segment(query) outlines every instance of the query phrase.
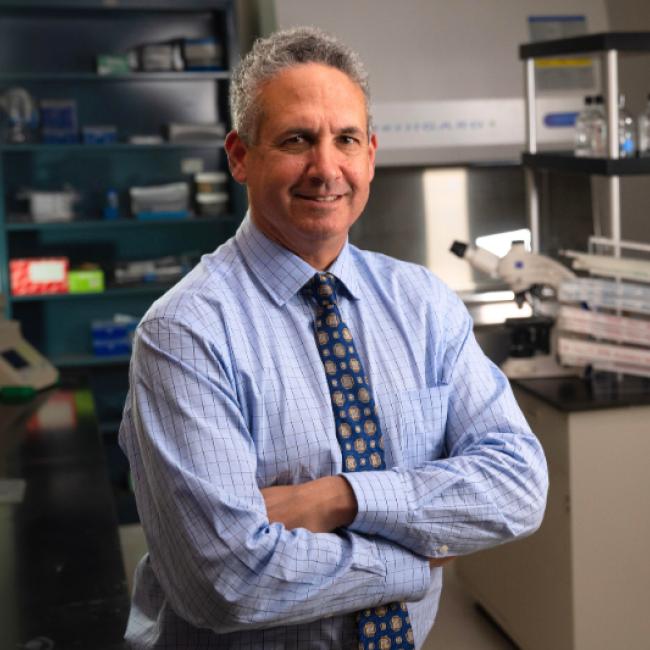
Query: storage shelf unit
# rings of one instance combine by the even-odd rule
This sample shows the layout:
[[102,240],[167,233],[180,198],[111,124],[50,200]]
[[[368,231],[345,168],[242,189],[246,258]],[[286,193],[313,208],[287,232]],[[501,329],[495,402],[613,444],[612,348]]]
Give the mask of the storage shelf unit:
[[570,54],[594,53],[611,50],[630,53],[641,53],[650,51],[650,32],[606,32],[568,38],[556,39],[540,42],[524,44],[519,47],[520,59],[527,59]]
[[[224,216],[138,221],[129,214],[128,188],[192,180],[191,170],[226,170],[222,139],[142,145],[128,143],[128,136],[161,134],[168,123],[229,123],[227,98],[231,72],[239,57],[232,0],[122,0],[111,4],[100,0],[0,0],[0,41],[4,45],[0,65],[0,94],[12,87],[23,87],[36,99],[75,99],[79,125],[115,124],[119,141],[112,144],[52,144],[39,142],[36,133],[25,143],[9,143],[0,136],[0,186],[4,192],[0,207],[0,292],[6,296],[5,316],[20,320],[25,337],[60,368],[121,366],[129,359],[93,357],[90,332],[91,321],[111,318],[116,312],[140,317],[155,298],[171,286],[163,283],[115,287],[111,275],[117,263],[184,254],[194,260],[215,248],[233,234],[245,211],[245,192],[233,182],[228,182],[229,208]],[[143,44],[167,42],[173,39],[214,37],[223,47],[224,70],[208,71],[135,72],[123,75],[100,75],[95,72],[95,57],[100,54],[122,54]],[[94,261],[105,270],[108,289],[101,293],[36,296],[11,296],[8,263],[11,258],[67,256],[73,265]],[[18,197],[21,189],[58,190],[69,183],[82,197],[75,212],[82,217],[68,223],[31,223],[15,217],[28,211]],[[120,220],[100,220],[107,189],[116,189],[120,200]]]
[[119,355],[103,357],[89,354],[84,355],[64,355],[52,358],[51,361],[57,368],[64,369],[89,367],[87,368],[98,367],[116,367],[128,365],[130,359],[130,355]]
[[576,157],[572,151],[565,152],[527,153],[522,154],[522,162],[526,167],[540,169],[608,176],[644,175],[650,173],[650,157],[618,159],[587,157]]
[[[618,106],[619,91],[618,74],[618,53],[650,53],[650,32],[611,32],[520,45],[519,54],[525,66],[526,134],[527,150],[522,156],[525,172],[528,216],[531,227],[533,250],[539,252],[539,195],[534,172],[536,168],[576,172],[607,177],[610,232],[613,254],[619,257],[621,252],[620,193],[620,176],[650,173],[650,160],[646,158],[619,159]],[[537,122],[536,109],[535,61],[538,58],[597,52],[602,53],[605,82],[605,101],[608,130],[607,158],[579,158],[563,152],[538,152],[536,129]]]
[[183,143],[167,142],[156,144],[135,144],[124,142],[101,144],[68,143],[62,144],[31,143],[19,144],[4,144],[0,146],[0,152],[13,153],[42,152],[69,152],[94,154],[112,152],[156,151],[175,150],[206,149],[211,150],[223,147],[224,140],[216,140],[209,142]]
[[58,83],[64,81],[87,82],[112,82],[175,81],[185,81],[230,79],[230,71],[209,71],[203,72],[188,71],[186,72],[139,72],[127,74],[100,75],[95,73],[23,73],[0,74],[0,84],[13,83],[23,83],[33,81],[40,81]]
[[36,223],[32,221],[16,221],[6,220],[6,230],[10,232],[50,231],[54,232],[82,230],[117,230],[147,229],[163,227],[194,226],[200,227],[208,224],[212,225],[227,224],[233,226],[240,220],[232,215],[224,215],[212,217],[190,217],[186,219],[159,219],[143,220],[122,218],[113,220],[89,219],[81,219],[68,222],[54,223]]
[[17,296],[11,296],[9,300],[13,302],[69,301],[72,300],[110,300],[121,297],[128,296],[143,296],[160,295],[174,284],[164,283],[146,283],[136,286],[132,286],[108,288],[101,292],[75,293],[50,294]]

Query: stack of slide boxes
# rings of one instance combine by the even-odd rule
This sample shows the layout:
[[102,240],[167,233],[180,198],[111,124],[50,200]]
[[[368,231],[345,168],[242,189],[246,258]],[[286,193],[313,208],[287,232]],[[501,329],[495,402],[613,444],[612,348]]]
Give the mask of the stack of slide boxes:
[[591,365],[596,369],[650,377],[650,285],[611,280],[580,278],[560,285],[559,298],[562,304],[559,310],[557,325],[559,331],[558,350],[561,362],[566,365],[584,366]]

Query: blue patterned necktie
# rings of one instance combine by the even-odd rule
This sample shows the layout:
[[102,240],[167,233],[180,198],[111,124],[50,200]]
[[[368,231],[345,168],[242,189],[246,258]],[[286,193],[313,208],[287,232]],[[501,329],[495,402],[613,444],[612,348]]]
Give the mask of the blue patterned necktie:
[[[335,277],[328,273],[317,273],[305,287],[305,295],[314,297],[318,305],[315,323],[316,341],[325,370],[332,401],[337,438],[341,447],[344,470],[348,472],[385,469],[383,438],[372,393],[360,359],[355,348],[351,332],[342,319],[337,303]],[[366,609],[357,614],[359,650],[410,650],[414,649],[413,634],[406,605],[402,602]]]

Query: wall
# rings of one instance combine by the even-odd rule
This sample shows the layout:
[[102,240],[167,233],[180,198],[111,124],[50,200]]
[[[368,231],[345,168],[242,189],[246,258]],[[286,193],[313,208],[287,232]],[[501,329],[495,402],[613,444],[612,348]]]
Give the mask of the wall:
[[[650,91],[650,56],[646,55],[621,56],[620,73],[620,83],[626,94],[627,99],[634,113],[641,111],[645,104],[647,95]],[[650,31],[650,4],[645,0],[607,0],[607,9],[611,31]]]
[[[314,24],[337,35],[358,50],[369,69],[375,98],[379,101],[399,99],[405,101],[475,97],[508,97],[521,95],[522,71],[517,56],[517,44],[529,41],[527,15],[565,14],[569,12],[566,2],[558,0],[456,0],[452,3],[445,0],[406,0],[398,4],[393,0],[329,0],[325,3],[296,0],[274,0],[276,21],[279,27],[304,24]],[[572,0],[570,12],[589,14],[588,25],[591,30],[606,29],[606,14],[603,0]]]

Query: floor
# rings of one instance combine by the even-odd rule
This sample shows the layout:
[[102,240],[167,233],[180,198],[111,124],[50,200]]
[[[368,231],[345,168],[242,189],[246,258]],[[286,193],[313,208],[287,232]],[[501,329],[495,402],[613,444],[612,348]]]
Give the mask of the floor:
[[517,648],[483,612],[477,608],[474,602],[464,590],[455,573],[453,563],[445,568],[444,583],[439,611],[437,620],[422,650],[517,650]]
[[[516,646],[476,607],[456,577],[452,564],[445,568],[445,582],[437,621],[422,650],[517,650]],[[146,546],[141,527],[137,525],[120,526],[120,536],[126,573],[130,589],[134,570],[137,563],[146,550]]]

